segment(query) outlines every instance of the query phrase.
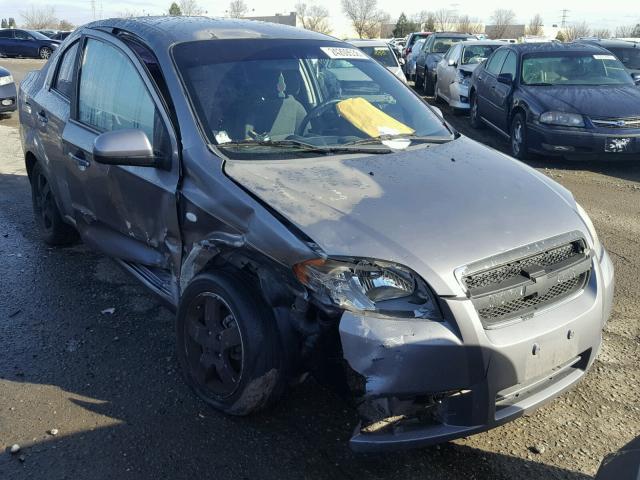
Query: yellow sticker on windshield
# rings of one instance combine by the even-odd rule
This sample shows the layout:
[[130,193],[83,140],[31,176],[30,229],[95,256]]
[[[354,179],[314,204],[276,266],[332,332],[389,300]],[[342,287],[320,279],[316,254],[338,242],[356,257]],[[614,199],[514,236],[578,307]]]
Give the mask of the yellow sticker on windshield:
[[406,134],[411,136],[415,131],[382,111],[363,98],[358,97],[356,98],[350,98],[339,102],[336,107],[339,114],[357,128],[372,137],[378,137],[382,135],[393,135]]

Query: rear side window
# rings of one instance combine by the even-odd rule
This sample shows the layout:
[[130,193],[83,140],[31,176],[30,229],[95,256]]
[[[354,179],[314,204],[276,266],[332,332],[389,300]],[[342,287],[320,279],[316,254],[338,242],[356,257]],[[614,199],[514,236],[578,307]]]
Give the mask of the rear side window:
[[13,38],[13,31],[9,30],[0,30],[0,38]]
[[28,40],[32,40],[33,38],[31,35],[26,32],[17,30],[16,32],[15,30],[15,38],[18,39]]
[[101,131],[134,128],[143,130],[153,142],[156,110],[152,99],[142,79],[128,57],[116,48],[94,39],[89,39],[86,46],[82,63],[78,103],[78,116],[80,121]]
[[79,42],[76,42],[64,52],[59,64],[57,75],[53,83],[53,88],[65,97],[70,98],[72,91],[73,75]]
[[508,52],[507,50],[497,50],[492,56],[487,63],[486,70],[490,73],[494,75],[498,75],[504,62],[506,56]]
[[517,70],[517,58],[514,52],[510,51],[508,54],[506,59],[503,65],[500,74],[504,74],[508,73],[511,74],[513,79],[515,79]]

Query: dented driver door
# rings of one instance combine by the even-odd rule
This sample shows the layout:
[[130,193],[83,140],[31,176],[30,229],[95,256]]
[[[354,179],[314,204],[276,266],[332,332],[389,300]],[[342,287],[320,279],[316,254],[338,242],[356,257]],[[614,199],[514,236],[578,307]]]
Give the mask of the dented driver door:
[[[179,160],[175,135],[152,82],[127,46],[112,37],[101,38],[101,33],[84,38],[73,115],[63,131],[63,153],[76,225],[85,242],[106,253],[131,265],[144,267],[164,278],[171,278],[170,272],[179,272],[181,246],[176,204],[176,192],[179,175]],[[97,162],[93,157],[93,143],[101,133],[119,129],[138,129],[143,131],[151,143],[158,159],[157,166],[108,165]]]

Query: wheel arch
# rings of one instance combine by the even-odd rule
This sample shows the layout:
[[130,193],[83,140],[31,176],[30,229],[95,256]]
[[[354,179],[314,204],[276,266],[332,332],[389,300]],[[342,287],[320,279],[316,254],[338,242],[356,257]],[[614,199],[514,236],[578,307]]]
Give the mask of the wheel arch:
[[30,151],[25,152],[25,166],[28,177],[31,180],[33,169],[38,161],[37,156]]

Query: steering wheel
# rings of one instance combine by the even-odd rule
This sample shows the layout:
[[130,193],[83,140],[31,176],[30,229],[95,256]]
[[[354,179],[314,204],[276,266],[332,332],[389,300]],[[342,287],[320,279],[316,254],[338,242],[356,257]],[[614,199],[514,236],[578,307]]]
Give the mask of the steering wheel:
[[310,110],[307,114],[302,120],[300,124],[295,131],[295,135],[304,136],[304,132],[308,124],[311,120],[320,116],[329,110],[335,107],[343,99],[332,99],[317,106]]

